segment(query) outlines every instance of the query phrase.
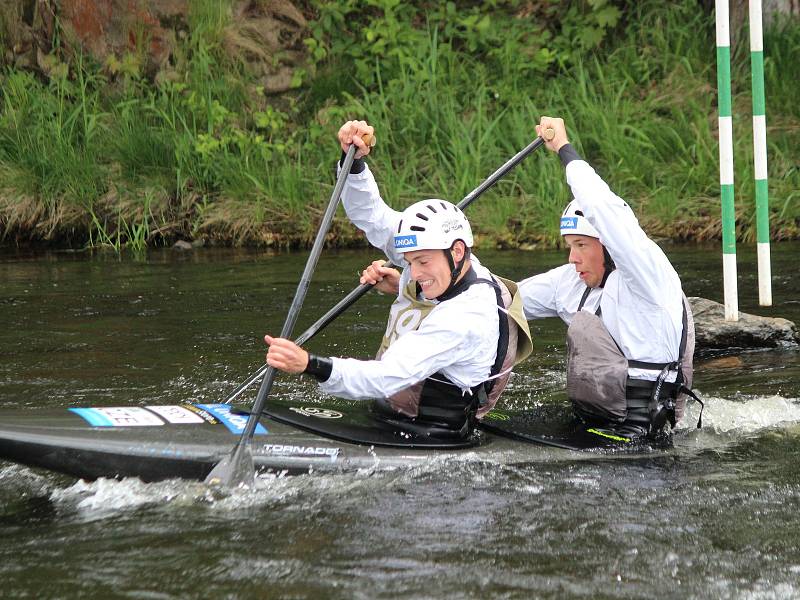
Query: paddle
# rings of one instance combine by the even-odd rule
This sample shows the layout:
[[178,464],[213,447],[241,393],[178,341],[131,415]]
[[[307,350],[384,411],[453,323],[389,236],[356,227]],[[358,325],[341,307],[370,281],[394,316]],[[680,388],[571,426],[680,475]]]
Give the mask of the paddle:
[[[555,136],[555,132],[552,128],[544,131],[544,138],[538,137],[527,146],[516,154],[493,173],[482,183],[459,202],[458,207],[463,210],[490,188],[529,155]],[[295,342],[299,347],[311,339],[369,291],[374,286],[370,284],[362,284],[355,288],[351,292],[297,338]],[[268,366],[264,365],[253,373],[228,396],[224,403],[231,403],[244,391],[268,370]],[[392,263],[388,261],[382,266],[391,267]]]
[[[276,375],[276,369],[270,367],[266,369],[257,397],[240,438],[230,455],[218,463],[204,480],[208,484],[232,487],[254,483],[255,475],[251,445],[252,439],[255,429]],[[351,144],[347,152],[313,245],[281,332],[280,337],[287,338],[291,335],[309,286],[312,275],[316,267],[328,231],[336,211],[345,181],[350,171],[357,150],[356,146]],[[374,138],[365,136],[364,141],[370,145],[374,144]]]

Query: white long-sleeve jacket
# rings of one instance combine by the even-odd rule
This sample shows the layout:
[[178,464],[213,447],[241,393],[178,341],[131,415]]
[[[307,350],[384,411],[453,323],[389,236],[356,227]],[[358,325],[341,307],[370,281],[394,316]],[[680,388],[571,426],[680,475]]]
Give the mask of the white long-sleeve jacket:
[[[495,360],[499,333],[499,318],[495,291],[489,284],[474,284],[457,296],[436,305],[416,330],[406,332],[393,342],[379,360],[365,360],[333,358],[333,370],[328,380],[319,384],[323,392],[352,399],[388,397],[438,372],[442,373],[465,392],[487,379]],[[394,250],[394,240],[401,213],[392,209],[382,200],[374,178],[367,165],[361,173],[348,175],[341,197],[349,219],[365,233],[373,246],[383,251],[391,262],[402,267],[408,266],[402,255]],[[490,279],[490,274],[473,255],[470,260],[479,279]],[[400,291],[410,282],[410,269],[404,267],[400,281]]]
[[[610,189],[589,164],[582,160],[572,160],[566,167],[567,181],[577,202],[587,219],[600,234],[600,242],[605,246],[617,267],[608,277],[604,287],[592,289],[582,309],[596,312],[599,303],[602,321],[627,359],[663,363],[677,361],[682,331],[682,291],[679,277],[663,251],[643,232],[631,208]],[[569,325],[577,310],[586,286],[580,279],[573,265],[567,264],[523,280],[520,285],[526,317],[532,319],[557,316]],[[654,380],[658,371],[629,368],[629,377]]]

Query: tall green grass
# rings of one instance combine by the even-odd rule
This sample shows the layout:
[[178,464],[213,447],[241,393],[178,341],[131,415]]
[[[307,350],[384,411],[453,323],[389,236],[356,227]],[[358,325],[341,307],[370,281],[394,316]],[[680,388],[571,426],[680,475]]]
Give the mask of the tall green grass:
[[[720,236],[715,75],[714,22],[693,1],[632,3],[615,42],[548,71],[521,68],[513,62],[530,59],[503,46],[487,62],[455,47],[429,22],[419,42],[407,46],[401,63],[374,60],[364,86],[355,79],[352,63],[331,56],[305,90],[281,98],[265,97],[247,66],[224,49],[231,24],[231,3],[206,1],[192,3],[191,31],[177,53],[175,71],[154,85],[134,70],[114,75],[84,60],[58,65],[47,83],[33,74],[10,70],[2,74],[0,101],[0,235],[21,240],[43,239],[62,244],[141,248],[179,238],[207,238],[227,244],[309,244],[329,192],[339,152],[334,133],[346,118],[364,118],[377,128],[379,144],[369,159],[387,201],[398,209],[422,197],[462,198],[504,161],[532,140],[539,115],[563,116],[574,145],[622,197],[629,201],[652,234],[681,239]],[[480,245],[558,245],[557,217],[570,196],[558,158],[540,149],[469,209]],[[795,20],[767,31],[765,56],[772,229],[776,238],[800,236],[800,172],[796,161],[800,131],[796,89],[800,27]],[[755,238],[749,57],[745,36],[738,35],[733,67],[737,215],[740,240]],[[340,215],[331,234],[339,244],[361,243],[358,233]]]

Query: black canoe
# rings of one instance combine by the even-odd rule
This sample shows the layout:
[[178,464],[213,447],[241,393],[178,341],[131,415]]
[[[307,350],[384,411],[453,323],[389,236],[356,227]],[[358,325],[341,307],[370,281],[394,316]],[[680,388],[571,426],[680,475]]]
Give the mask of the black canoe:
[[[85,479],[138,477],[147,482],[175,478],[203,480],[216,463],[231,452],[248,417],[225,404],[184,404],[138,407],[107,407],[0,411],[0,459],[50,470]],[[312,471],[340,471],[408,466],[465,454],[503,463],[540,460],[543,447],[558,448],[552,452],[584,450],[633,449],[634,444],[616,436],[595,431],[552,435],[541,434],[541,424],[531,422],[529,415],[497,411],[490,413],[475,436],[465,441],[443,440],[397,430],[375,419],[365,404],[272,404],[262,416],[254,436],[252,448],[256,471],[294,474]],[[641,444],[635,444],[637,452],[642,450]]]

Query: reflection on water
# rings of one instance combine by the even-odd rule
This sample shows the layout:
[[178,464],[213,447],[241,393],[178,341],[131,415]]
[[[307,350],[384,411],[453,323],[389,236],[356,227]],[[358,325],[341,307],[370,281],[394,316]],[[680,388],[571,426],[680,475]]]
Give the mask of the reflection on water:
[[[697,361],[696,386],[707,402],[701,431],[695,428],[699,407],[691,405],[669,451],[636,456],[595,456],[548,450],[524,465],[495,464],[467,452],[457,460],[435,460],[414,469],[374,470],[329,476],[264,477],[256,490],[212,490],[199,483],[178,481],[145,484],[137,480],[83,482],[0,462],[0,566],[4,597],[266,598],[602,597],[787,598],[800,596],[800,475],[800,359],[796,349],[754,351]],[[70,254],[0,256],[0,357],[0,403],[28,407],[218,401],[263,362],[263,333],[279,331],[306,256],[210,250],[197,253],[152,252],[142,261]],[[535,323],[536,352],[517,373],[505,402],[558,416],[565,412],[563,325],[552,320]],[[371,293],[310,344],[310,349],[334,355],[369,356],[377,348],[390,298]],[[774,309],[756,309],[755,258],[740,250],[740,309],[800,321],[800,285],[789,276],[799,244],[773,245]],[[355,252],[326,253],[314,278],[297,331],[313,322],[355,284],[355,273],[373,255]],[[670,248],[669,253],[684,278],[687,294],[720,299],[718,248]],[[561,252],[481,252],[481,259],[501,274],[516,278],[562,263]],[[280,377],[274,393],[305,398],[318,393],[307,380]]]

